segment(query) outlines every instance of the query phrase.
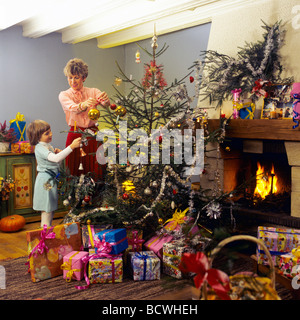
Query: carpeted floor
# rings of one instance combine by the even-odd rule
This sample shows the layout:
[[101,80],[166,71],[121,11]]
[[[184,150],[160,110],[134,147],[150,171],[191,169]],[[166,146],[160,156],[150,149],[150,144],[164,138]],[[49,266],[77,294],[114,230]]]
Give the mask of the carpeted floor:
[[[83,290],[76,289],[74,285],[86,285],[85,280],[77,281],[67,282],[60,276],[40,282],[33,283],[25,265],[27,258],[23,257],[5,261],[0,261],[0,265],[4,266],[6,274],[6,289],[0,289],[0,300],[120,300],[150,300],[168,293],[169,298],[171,292],[177,292],[187,285],[191,283],[186,280],[178,280],[162,274],[161,280],[149,281],[134,281],[125,275],[122,283],[108,284],[92,284],[89,289]],[[252,265],[250,261],[245,261],[245,259],[240,259],[235,262],[234,269],[234,273],[242,271],[247,271],[251,270]],[[282,300],[292,300],[293,298],[290,292],[279,284],[276,283],[276,288],[278,293]],[[220,260],[214,267],[224,266],[224,261]],[[190,301],[190,296],[185,299]]]
[[[67,282],[60,276],[40,282],[33,283],[25,265],[27,257],[4,261],[0,261],[0,265],[4,266],[6,273],[6,289],[0,289],[0,300],[33,300],[37,299],[48,300],[148,300],[163,294],[174,290],[174,286],[168,286],[170,277],[162,275],[162,280],[148,281],[134,281],[124,276],[123,283],[107,284],[92,284],[89,289],[83,290],[76,289],[74,285],[86,285],[85,280],[79,281]],[[186,280],[175,281],[181,287],[186,284]]]

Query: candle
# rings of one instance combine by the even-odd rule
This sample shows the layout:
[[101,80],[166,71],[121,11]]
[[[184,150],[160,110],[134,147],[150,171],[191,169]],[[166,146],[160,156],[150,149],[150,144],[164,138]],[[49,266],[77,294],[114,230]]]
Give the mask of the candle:
[[74,123],[74,131],[76,131],[76,120]]

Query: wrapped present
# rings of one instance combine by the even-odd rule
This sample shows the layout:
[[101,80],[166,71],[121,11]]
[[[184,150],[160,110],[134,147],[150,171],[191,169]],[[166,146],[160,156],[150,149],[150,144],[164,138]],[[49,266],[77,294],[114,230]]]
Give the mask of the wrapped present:
[[[278,266],[280,261],[280,255],[282,255],[291,252],[292,250],[300,245],[300,230],[287,228],[280,228],[270,227],[258,226],[258,239],[262,240],[270,252],[273,261],[275,266]],[[267,257],[258,244],[257,251],[257,259],[259,264],[267,265],[268,261]]]
[[89,260],[88,271],[88,276],[90,283],[108,283],[123,282],[123,265],[122,254],[107,257],[99,258],[93,258]]
[[63,265],[62,263],[61,268],[63,271],[63,278],[68,282],[69,282],[73,279],[78,281],[83,279],[84,274],[84,269],[85,263],[84,265],[83,259],[89,255],[89,253],[84,251],[73,251],[63,257]]
[[[110,254],[115,255],[113,254],[118,254],[127,249],[128,248],[128,244],[126,230],[125,228],[119,228],[121,229],[116,229],[104,230],[99,232],[95,234],[95,238],[97,238],[101,241],[105,242],[110,243],[111,247],[111,249]],[[98,249],[96,243],[95,245],[96,249],[96,253],[98,253]]]
[[23,115],[19,112],[18,112],[15,119],[10,120],[10,128],[13,128],[16,135],[17,140],[20,141],[25,141],[26,139],[26,123],[24,115]]
[[159,258],[151,251],[143,251],[141,252],[129,252],[128,254],[129,258],[128,261],[130,265],[129,266],[130,273],[134,280],[143,280],[141,281],[150,280],[159,280],[160,278],[161,263]]
[[287,277],[292,278],[300,275],[300,247],[293,249],[292,252],[287,253],[280,256],[280,262],[279,260],[278,270],[281,274],[286,276]]
[[14,153],[26,153],[31,154],[29,153],[34,153],[34,146],[31,146],[29,142],[30,141],[18,141],[20,142],[12,143],[11,144],[11,152]]
[[163,272],[168,275],[169,275],[178,279],[182,279],[182,273],[180,269],[179,270],[179,265],[181,261],[181,257],[183,253],[187,253],[189,252],[194,254],[195,250],[189,246],[189,244],[184,240],[179,239],[181,240],[173,240],[167,243],[163,243]]
[[87,225],[82,225],[82,240],[83,246],[85,249],[94,248],[94,244],[95,234],[96,234],[101,231],[112,228],[112,225],[91,225],[88,221]]
[[242,119],[254,119],[255,104],[253,103],[252,102],[249,106],[249,103],[245,104],[244,104],[242,108],[239,111],[239,117]]
[[163,244],[171,241],[172,239],[173,241],[173,236],[172,236],[165,233],[157,235],[156,235],[151,238],[146,242],[145,242],[144,246],[147,251],[152,251],[161,259],[162,259],[163,249]]
[[55,277],[63,274],[63,270],[61,268],[64,256],[73,251],[79,251],[81,247],[81,235],[79,223],[70,223],[66,224],[63,224],[47,228],[46,224],[43,229],[32,230],[27,232],[26,236],[28,248],[28,258],[29,270],[31,274],[31,278],[33,282],[37,282],[43,280]]
[[295,98],[294,99],[293,104],[293,117],[295,120],[299,120],[300,118],[300,82],[296,82],[298,83],[293,83],[292,89],[290,93],[291,97]]
[[127,252],[137,252],[142,251],[142,245],[144,241],[142,238],[143,236],[143,232],[142,230],[126,229],[128,244]]

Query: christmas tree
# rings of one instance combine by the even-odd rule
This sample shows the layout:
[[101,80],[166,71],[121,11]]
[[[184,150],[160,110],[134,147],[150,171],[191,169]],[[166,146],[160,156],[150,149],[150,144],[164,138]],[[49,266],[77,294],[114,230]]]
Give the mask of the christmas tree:
[[[85,221],[90,220],[92,224],[105,224],[110,223],[117,227],[131,226],[140,229],[147,229],[150,233],[162,227],[176,213],[185,218],[181,222],[190,222],[187,230],[200,221],[202,207],[207,213],[206,218],[216,218],[220,216],[221,207],[219,201],[227,197],[219,191],[213,193],[213,198],[208,198],[201,189],[196,191],[192,190],[191,176],[202,174],[204,167],[204,159],[205,145],[210,141],[221,142],[224,138],[224,126],[210,134],[207,129],[207,114],[205,108],[191,109],[191,104],[198,96],[202,72],[201,60],[195,61],[185,77],[168,85],[163,74],[163,66],[158,63],[158,58],[168,49],[165,44],[159,51],[155,33],[152,39],[152,51],[139,47],[150,58],[150,62],[145,64],[145,71],[143,79],[139,81],[129,78],[118,65],[120,74],[115,81],[116,95],[110,107],[101,112],[100,122],[104,122],[108,129],[99,131],[96,136],[87,131],[81,132],[84,139],[87,135],[105,143],[97,151],[98,162],[108,163],[104,186],[99,187],[89,174],[78,177],[61,176],[60,191],[64,198],[64,205],[72,206],[64,221]],[[129,94],[124,95],[116,88],[122,81],[127,82],[131,87]],[[195,84],[195,96],[189,96],[185,82],[187,80]],[[95,109],[91,116],[99,117],[99,113]],[[137,63],[141,55],[138,50]]]

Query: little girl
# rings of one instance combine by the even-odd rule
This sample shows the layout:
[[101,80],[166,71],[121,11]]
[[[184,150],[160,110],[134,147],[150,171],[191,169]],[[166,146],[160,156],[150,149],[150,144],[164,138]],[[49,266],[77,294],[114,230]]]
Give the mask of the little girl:
[[44,186],[52,176],[47,172],[51,171],[58,175],[61,160],[62,162],[74,149],[80,147],[81,138],[76,139],[67,147],[62,151],[56,148],[54,149],[50,143],[52,140],[52,134],[50,126],[48,123],[42,120],[36,120],[29,124],[26,132],[31,145],[35,146],[35,155],[37,163],[37,169],[38,173],[35,181],[33,201],[33,209],[41,212],[41,224],[42,228],[45,224],[49,227],[52,223],[54,212],[58,206],[58,197],[57,186],[54,180],[50,181],[52,188],[45,188]]

